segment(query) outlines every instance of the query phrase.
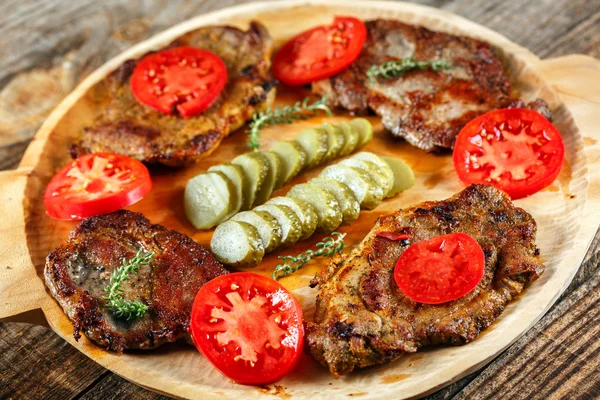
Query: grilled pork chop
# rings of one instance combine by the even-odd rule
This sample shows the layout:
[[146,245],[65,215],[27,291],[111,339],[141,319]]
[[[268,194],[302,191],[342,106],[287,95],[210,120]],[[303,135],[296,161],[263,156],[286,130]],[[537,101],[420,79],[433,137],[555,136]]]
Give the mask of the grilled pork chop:
[[[381,117],[384,127],[396,136],[404,138],[412,145],[427,151],[453,147],[455,139],[461,128],[472,119],[490,110],[509,107],[525,107],[524,101],[510,98],[511,85],[503,70],[502,64],[494,54],[489,44],[479,40],[432,31],[422,27],[409,25],[394,20],[375,20],[366,22],[368,33],[367,40],[358,59],[347,69],[335,76],[313,83],[312,92],[327,96],[331,106],[340,107],[359,114],[364,114],[371,110]],[[420,61],[445,60],[451,68],[440,72],[415,69],[407,72],[396,78],[378,78],[372,81],[366,75],[370,67],[392,60],[399,60],[410,56]],[[526,105],[549,118],[550,112],[546,103],[541,99]]]
[[[125,349],[153,349],[165,343],[188,338],[187,334],[193,301],[200,287],[208,281],[227,272],[213,257],[209,252],[186,236],[158,225],[152,225],[142,214],[125,211],[120,211],[110,214],[89,218],[80,223],[71,233],[69,240],[47,256],[45,271],[45,281],[51,292],[74,325],[74,337],[79,340],[81,330],[91,340],[108,349],[121,352]],[[155,253],[154,259],[121,285],[126,300],[140,301],[150,307],[141,319],[128,321],[117,317],[106,306],[104,289],[108,284],[111,273],[122,264],[124,258],[131,259],[141,249]]]
[[91,127],[85,129],[79,141],[71,146],[71,156],[76,157],[86,153],[107,151],[123,154],[148,163],[160,163],[171,166],[190,164],[210,154],[228,134],[241,127],[254,113],[271,105],[275,96],[275,82],[271,80],[269,69],[272,50],[272,41],[262,24],[252,22],[247,32],[228,26],[209,26],[187,33],[170,44],[168,48],[188,45],[210,50],[222,58],[228,69],[228,82],[211,107],[196,117],[185,119],[178,115],[167,115],[139,103],[133,96],[129,82],[138,60],[128,60],[106,78],[105,86],[109,102],[105,110]]
[[[513,205],[505,193],[489,185],[473,185],[448,200],[426,202],[381,218],[359,246],[346,257],[336,256],[329,265],[321,270],[311,284],[320,286],[314,323],[309,323],[307,329],[308,351],[335,376],[349,373],[356,368],[389,362],[403,354],[415,352],[423,346],[440,344],[457,345],[471,342],[500,315],[511,300],[524,290],[525,285],[537,279],[544,270],[535,245],[536,223],[529,214]],[[410,244],[452,232],[464,232],[475,238],[485,253],[485,271],[483,279],[473,291],[454,301],[435,305],[419,304],[405,297],[394,281],[393,272],[396,261]],[[411,234],[410,240],[393,241],[375,234],[382,231]]]

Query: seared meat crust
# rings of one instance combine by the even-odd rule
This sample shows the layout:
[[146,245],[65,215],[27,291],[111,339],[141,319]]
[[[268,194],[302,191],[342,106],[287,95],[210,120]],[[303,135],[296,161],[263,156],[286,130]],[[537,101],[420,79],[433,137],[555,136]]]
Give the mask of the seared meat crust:
[[[358,247],[345,257],[338,256],[316,276],[311,285],[320,285],[314,322],[307,325],[307,351],[330,370],[334,376],[350,373],[353,369],[390,362],[406,352],[413,353],[423,346],[440,344],[457,345],[471,342],[503,312],[508,303],[524,289],[525,285],[537,279],[544,271],[535,242],[536,224],[531,215],[514,205],[505,193],[489,185],[472,185],[448,200],[427,202],[380,218],[375,226]],[[464,232],[475,238],[485,252],[485,275],[474,291],[456,300],[438,305],[419,304],[405,297],[394,281],[393,272],[396,261],[410,244],[452,232]],[[409,233],[411,238],[404,241],[393,241],[375,235],[382,231]]]
[[[107,349],[121,352],[125,349],[153,349],[164,343],[187,338],[192,305],[198,289],[208,281],[227,272],[209,252],[186,236],[158,225],[152,225],[142,214],[122,211],[86,219],[73,229],[67,242],[48,255],[44,272],[46,284],[55,298],[74,325],[74,337],[79,340],[81,330],[90,340]],[[150,308],[141,319],[130,321],[117,318],[107,309],[104,290],[114,269],[121,265],[123,258],[131,259],[140,248],[154,252],[155,256],[150,265],[141,267],[138,274],[133,275],[121,285],[125,299],[142,302]]]
[[228,72],[228,83],[210,108],[194,118],[183,118],[176,114],[168,115],[154,110],[138,102],[133,96],[129,82],[138,60],[128,60],[106,78],[105,86],[109,100],[108,106],[91,127],[85,129],[80,140],[72,145],[71,154],[74,158],[87,153],[108,151],[123,154],[147,163],[160,163],[171,166],[190,164],[208,155],[217,148],[221,141],[251,118],[254,112],[267,108],[273,102],[275,95],[275,83],[270,76],[270,59],[272,51],[272,41],[267,31],[261,24],[253,22],[247,32],[228,26],[209,26],[187,33],[170,44],[167,48],[189,45],[209,50],[220,56],[226,64]]
[[[408,25],[397,21],[380,19],[366,22],[368,36],[359,58],[347,69],[333,77],[312,83],[313,92],[327,96],[331,106],[343,108],[355,113],[364,114],[371,110],[381,117],[384,127],[396,136],[405,138],[412,145],[427,151],[453,147],[455,139],[461,128],[472,119],[490,110],[509,107],[526,107],[522,101],[511,99],[511,85],[504,73],[502,65],[488,43],[470,38],[435,32],[419,26]],[[402,76],[395,78],[379,78],[371,83],[366,74],[370,67],[392,60],[398,60],[407,57],[412,57],[421,61],[444,59],[452,69],[438,72],[417,69],[405,72]],[[549,117],[550,113],[547,104],[540,99],[527,106]]]

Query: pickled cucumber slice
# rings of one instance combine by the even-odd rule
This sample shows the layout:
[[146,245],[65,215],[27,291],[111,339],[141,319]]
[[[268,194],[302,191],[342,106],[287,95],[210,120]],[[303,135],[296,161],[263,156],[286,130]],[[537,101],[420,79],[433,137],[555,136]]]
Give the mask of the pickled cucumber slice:
[[373,209],[379,205],[384,196],[383,189],[378,185],[372,182],[370,174],[363,170],[338,163],[327,167],[321,172],[320,176],[327,177],[347,185],[354,194],[361,207],[365,209]]
[[306,165],[308,161],[308,155],[301,145],[295,141],[278,141],[270,150],[280,156],[281,168],[280,180],[284,184],[297,175]]
[[314,207],[306,201],[299,198],[293,198],[285,196],[271,198],[266,204],[283,205],[289,207],[300,218],[302,226],[302,232],[299,240],[303,240],[309,238],[316,230],[318,220],[318,216]]
[[255,227],[262,241],[265,253],[268,253],[274,250],[280,245],[282,237],[282,230],[277,220],[272,215],[265,211],[254,210],[252,211],[245,211],[237,214],[230,219],[233,221],[243,221]]
[[342,223],[343,217],[340,206],[334,195],[327,191],[317,186],[308,183],[295,185],[288,193],[287,197],[298,198],[306,201],[314,207],[318,215],[317,230],[328,233],[334,231]]
[[257,201],[259,197],[264,197],[264,191],[262,191],[263,182],[264,182],[270,170],[269,169],[268,159],[261,153],[256,152],[243,154],[235,158],[231,163],[239,165],[242,167],[244,173],[243,196],[243,202],[241,210],[249,210]]
[[371,162],[377,165],[390,181],[393,181],[394,177],[394,174],[389,164],[381,157],[373,153],[369,152],[363,152],[365,151],[354,154],[352,157],[358,159]]
[[360,213],[360,205],[353,193],[346,184],[334,180],[330,178],[322,177],[315,177],[307,182],[319,187],[333,194],[341,208],[343,219],[343,223],[350,224],[358,218]]
[[243,181],[244,175],[242,167],[236,164],[225,163],[223,164],[219,164],[212,166],[208,169],[208,172],[216,171],[225,174],[235,187],[236,201],[230,203],[231,209],[229,213],[225,216],[224,216],[222,221],[225,221],[229,219],[240,211],[243,203]]
[[208,229],[222,221],[224,217],[232,211],[231,204],[237,203],[236,193],[236,189],[232,182],[223,173],[214,171],[200,174],[188,181],[184,193],[184,209],[187,219],[198,229]]
[[259,185],[256,194],[252,207],[255,207],[259,205],[263,204],[268,200],[272,193],[274,189],[277,177],[277,172],[271,163],[269,157],[263,152],[253,152],[248,155],[249,157],[253,157],[266,166],[266,172],[265,176],[263,180]]
[[383,189],[384,197],[390,192],[393,186],[394,181],[393,176],[389,177],[383,172],[379,166],[374,163],[367,161],[361,160],[354,157],[351,157],[340,162],[339,164],[361,169],[367,172],[371,177],[373,181]]
[[328,150],[324,159],[324,161],[331,160],[338,157],[341,151],[345,144],[345,137],[341,129],[329,123],[325,123],[321,125],[320,129],[326,132],[328,140]]
[[285,183],[282,178],[282,163],[279,155],[272,151],[266,151],[262,153],[268,158],[270,164],[270,168],[273,173],[273,187],[269,196],[272,192],[280,187]]
[[217,226],[213,235],[210,245],[211,251],[217,260],[225,264],[236,267],[256,267],[264,257],[264,248],[259,233],[255,227],[245,222],[229,220]]
[[350,124],[343,122],[337,125],[341,130],[345,137],[345,143],[340,153],[340,156],[345,156],[353,152],[357,147],[359,142],[360,136],[357,130],[351,128]]
[[283,205],[265,204],[253,209],[256,211],[265,211],[275,218],[281,229],[282,234],[280,246],[287,246],[293,244],[299,240],[302,232],[302,225],[300,220],[292,209]]
[[370,142],[373,136],[373,128],[370,122],[363,118],[354,118],[349,123],[352,129],[353,129],[359,134],[360,138],[357,147],[361,147],[365,145]]
[[398,193],[406,190],[410,188],[414,185],[415,181],[414,173],[410,167],[403,160],[395,158],[387,157],[381,157],[390,167],[393,172],[394,178],[394,184],[392,189],[388,196],[393,196]]
[[328,135],[322,131],[317,129],[305,129],[294,139],[300,144],[307,154],[308,158],[307,166],[310,168],[314,167],[324,161],[326,155],[328,151]]

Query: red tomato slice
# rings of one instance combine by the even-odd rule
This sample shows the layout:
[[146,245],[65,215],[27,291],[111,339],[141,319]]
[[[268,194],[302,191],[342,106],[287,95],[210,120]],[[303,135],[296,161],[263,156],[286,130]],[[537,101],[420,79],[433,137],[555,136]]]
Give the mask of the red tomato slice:
[[138,101],[158,111],[171,115],[175,109],[185,118],[197,115],[205,110],[212,104],[224,87],[227,81],[227,70],[223,61],[215,54],[209,51],[193,47],[178,47],[151,54],[145,57],[138,63],[132,75],[130,83],[132,92]]
[[505,191],[514,199],[525,197],[537,192],[552,183],[559,175],[564,162],[564,147],[560,133],[550,122],[537,112],[527,109],[502,109],[489,112],[469,122],[460,132],[456,141],[453,155],[454,165],[459,177],[465,184],[480,183],[491,184]]
[[136,160],[126,156],[110,153],[94,153],[79,157],[63,168],[53,177],[46,189],[44,196],[44,203],[48,215],[54,218],[64,220],[82,219],[88,217],[112,212],[137,202],[149,192],[152,186],[152,182],[148,170],[143,164]]
[[357,59],[366,40],[367,32],[365,25],[358,19],[351,17],[335,17],[332,26],[319,26],[304,32],[291,39],[280,48],[273,60],[273,72],[276,78],[288,85],[302,85],[335,75],[345,69]]
[[192,311],[190,331],[195,345],[218,370],[230,379],[243,384],[266,384],[279,380],[294,367],[300,356],[303,348],[304,334],[302,311],[299,303],[283,286],[273,279],[253,273],[235,273],[215,278],[203,286],[196,296]]
[[394,272],[395,281],[405,295],[416,302],[430,304],[440,304],[460,298],[474,289],[484,276],[485,258],[483,251],[477,241],[469,235],[462,233],[454,233],[435,237],[429,240],[418,242],[412,245],[401,255],[396,264]]

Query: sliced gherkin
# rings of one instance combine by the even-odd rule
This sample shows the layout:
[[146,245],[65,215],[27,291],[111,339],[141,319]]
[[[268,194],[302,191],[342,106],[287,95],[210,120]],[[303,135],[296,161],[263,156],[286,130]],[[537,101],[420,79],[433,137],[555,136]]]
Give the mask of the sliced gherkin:
[[[389,164],[381,157],[373,153],[369,152],[359,152],[351,157],[358,159],[371,162],[377,165],[390,181],[393,182],[394,178],[394,174]],[[388,192],[387,198],[393,195]]]
[[360,136],[357,130],[351,128],[350,124],[346,122],[342,122],[337,125],[341,130],[345,137],[345,143],[340,153],[340,156],[345,156],[353,152],[357,147],[359,142]]
[[213,171],[220,172],[226,175],[235,187],[236,195],[231,204],[230,203],[231,208],[230,212],[223,217],[222,221],[225,221],[229,219],[240,211],[243,203],[243,193],[244,173],[242,167],[238,165],[229,163],[222,164],[219,164],[212,166],[208,169],[208,173]]
[[406,190],[410,188],[414,185],[415,181],[414,173],[410,167],[402,160],[396,158],[386,157],[381,157],[390,167],[393,172],[394,178],[394,184],[392,189],[388,196],[393,196],[398,193]]
[[295,138],[295,141],[299,143],[308,155],[308,167],[311,168],[316,166],[323,162],[328,152],[328,135],[319,129],[310,128],[303,131]]
[[244,197],[241,210],[248,210],[256,203],[260,193],[260,197],[264,197],[263,184],[269,172],[269,168],[268,159],[263,154],[256,152],[242,154],[232,160],[233,164],[241,165],[244,173],[243,196]]
[[211,240],[210,247],[212,253],[218,261],[231,266],[238,267],[255,267],[261,262],[264,256],[264,248],[259,233],[255,227],[245,222],[229,220],[217,226]]
[[[267,158],[269,160],[270,168],[272,172],[273,184],[270,195],[272,191],[277,189],[281,187],[285,182],[283,181],[282,166],[282,162],[280,156],[276,153],[272,151],[264,151],[263,153]],[[265,182],[265,184],[271,184],[266,182]]]
[[373,128],[371,123],[367,120],[363,118],[356,118],[349,121],[350,127],[359,133],[360,139],[357,147],[361,147],[365,145],[370,142],[373,136]]
[[224,173],[215,171],[200,174],[188,181],[184,193],[184,209],[187,219],[198,229],[208,229],[221,222],[232,210],[232,204],[237,204],[237,190],[233,184]]
[[300,218],[302,226],[302,232],[299,240],[303,240],[309,238],[316,230],[318,220],[318,216],[313,206],[304,200],[297,198],[293,198],[285,196],[279,196],[271,199],[265,204],[283,205],[289,207]]
[[265,211],[275,218],[281,228],[282,233],[280,247],[291,245],[298,241],[302,232],[302,227],[301,220],[297,217],[296,213],[286,206],[282,205],[269,204],[265,204],[253,209],[256,211]]
[[369,209],[373,209],[380,204],[384,196],[383,188],[373,182],[371,177],[366,171],[338,163],[327,167],[323,170],[319,176],[327,177],[347,185],[354,194],[356,199],[358,200],[362,208]]
[[343,217],[340,206],[334,195],[327,191],[317,186],[308,183],[296,185],[288,192],[287,197],[299,198],[308,202],[314,207],[318,216],[317,230],[328,233],[333,231],[342,223]]
[[242,221],[248,223],[256,228],[262,241],[265,252],[266,254],[274,250],[280,245],[282,238],[282,230],[276,219],[270,214],[264,211],[255,210],[249,211],[245,211],[237,214],[230,219],[234,221]]
[[393,176],[389,177],[383,172],[379,166],[372,162],[358,159],[359,158],[351,157],[344,160],[339,163],[339,164],[361,169],[367,172],[371,177],[373,181],[383,189],[384,197],[390,192],[393,186]]
[[308,181],[308,183],[312,184],[330,192],[337,200],[341,208],[343,219],[343,223],[350,224],[358,218],[360,213],[360,204],[357,200],[354,194],[346,184],[337,181],[330,178],[319,176]]
[[295,141],[278,141],[271,149],[271,151],[279,155],[281,163],[281,173],[280,177],[282,184],[286,183],[298,174],[308,163],[308,155],[301,145]]
[[337,158],[340,154],[345,144],[345,137],[341,128],[338,127],[329,123],[325,123],[320,126],[320,129],[326,132],[328,140],[328,150],[325,157],[324,161],[331,160]]

